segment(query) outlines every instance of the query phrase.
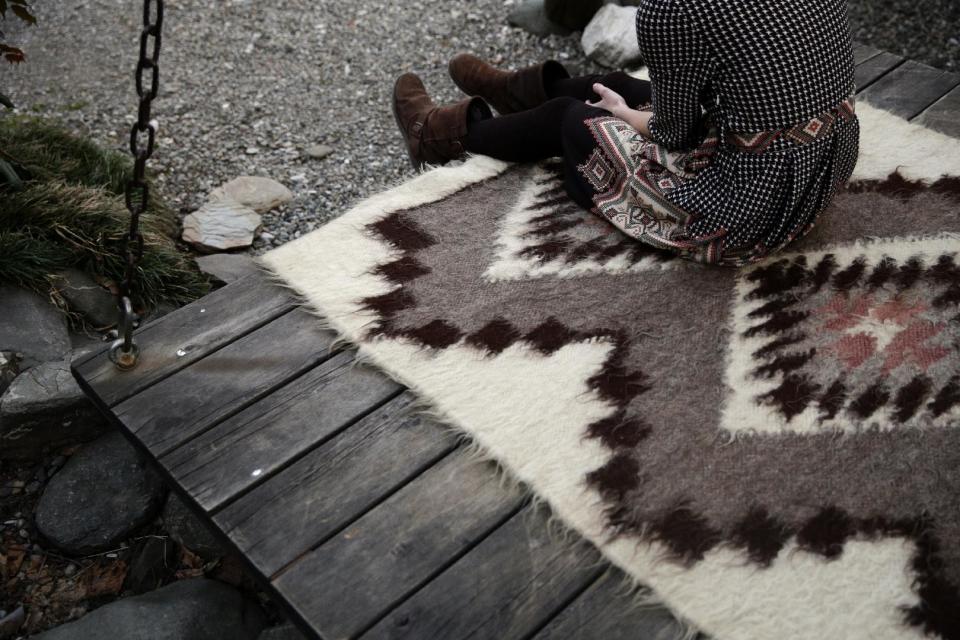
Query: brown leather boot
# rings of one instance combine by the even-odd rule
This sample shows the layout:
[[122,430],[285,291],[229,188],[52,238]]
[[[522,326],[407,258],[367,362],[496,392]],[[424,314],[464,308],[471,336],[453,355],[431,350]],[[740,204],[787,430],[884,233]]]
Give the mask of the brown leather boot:
[[468,119],[472,117],[483,119],[494,117],[488,105],[479,97],[468,98],[452,105],[438,106],[432,101],[419,77],[412,73],[405,73],[396,81],[392,104],[393,112],[404,139],[412,165],[419,171],[426,164],[442,164],[460,157],[465,153],[464,142],[467,133]]
[[554,60],[531,66],[512,72],[497,69],[475,56],[467,53],[459,53],[448,64],[449,74],[457,86],[466,94],[482,96],[502,115],[519,112],[536,107],[548,100],[546,88],[549,82],[558,79],[570,78],[569,74],[562,64]]

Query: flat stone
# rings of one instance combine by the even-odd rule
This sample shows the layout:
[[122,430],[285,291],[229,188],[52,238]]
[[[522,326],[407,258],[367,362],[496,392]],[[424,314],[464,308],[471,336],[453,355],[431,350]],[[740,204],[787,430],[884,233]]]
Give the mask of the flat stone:
[[105,432],[108,428],[105,421],[77,384],[70,371],[70,359],[56,362],[50,362],[32,368],[16,377],[0,398],[0,458],[13,458],[34,457],[47,447],[88,440]]
[[18,630],[22,627],[26,620],[25,610],[23,606],[19,606],[10,613],[0,611],[0,639],[5,638],[13,638],[18,636]]
[[334,152],[334,148],[324,144],[315,144],[307,147],[304,151],[309,158],[316,159],[322,159],[330,155]]
[[210,195],[209,201],[229,199],[241,204],[259,213],[263,213],[286,203],[293,199],[293,193],[286,187],[277,181],[270,178],[255,176],[242,176],[231,181],[214,190]]
[[13,351],[0,351],[0,397],[17,376],[20,372],[20,366],[19,359]]
[[206,203],[197,211],[185,217],[183,223],[183,240],[204,251],[225,251],[238,248],[247,247],[251,245],[262,222],[260,215],[250,208],[230,199],[222,199]]
[[84,272],[77,269],[68,269],[56,275],[54,282],[58,292],[68,304],[71,310],[79,312],[88,321],[97,328],[108,328],[116,324],[118,317],[116,298],[110,291],[101,286],[90,276]]
[[23,354],[21,368],[25,369],[43,362],[63,359],[71,347],[66,316],[49,301],[29,290],[8,286],[0,286],[0,350]]
[[571,34],[568,29],[549,20],[546,15],[544,0],[523,0],[508,16],[507,20],[510,25],[521,28],[538,36],[556,35],[565,36]]
[[306,637],[293,625],[288,623],[266,629],[259,635],[258,640],[306,640]]
[[170,538],[166,537],[150,536],[140,541],[134,550],[131,563],[123,586],[137,594],[144,593],[155,590],[174,576],[178,560],[176,543]]
[[245,254],[215,254],[196,258],[196,263],[201,271],[224,283],[230,283],[252,274],[260,272],[258,268],[251,257]]
[[642,59],[637,41],[636,26],[636,7],[625,7],[609,4],[599,10],[584,30],[581,39],[581,45],[588,58],[605,67],[618,69],[637,65]]
[[209,526],[199,520],[182,500],[176,494],[170,494],[162,514],[164,526],[173,539],[183,546],[205,559],[209,560],[226,555],[226,552]]
[[604,4],[604,0],[545,0],[544,4],[545,14],[550,21],[572,31],[581,31]]
[[106,345],[103,335],[95,333],[88,334],[83,332],[71,332],[70,337],[72,348],[71,357],[75,359],[99,350],[105,347]]
[[69,553],[83,555],[109,549],[155,517],[161,505],[166,490],[159,478],[120,433],[113,432],[106,435],[80,449],[49,482],[38,503],[35,517],[38,530],[53,545]]
[[214,580],[198,578],[174,582],[156,591],[115,601],[90,612],[78,620],[32,637],[36,640],[101,640],[105,638],[122,640],[256,640],[265,624],[266,618],[259,606],[236,589]]

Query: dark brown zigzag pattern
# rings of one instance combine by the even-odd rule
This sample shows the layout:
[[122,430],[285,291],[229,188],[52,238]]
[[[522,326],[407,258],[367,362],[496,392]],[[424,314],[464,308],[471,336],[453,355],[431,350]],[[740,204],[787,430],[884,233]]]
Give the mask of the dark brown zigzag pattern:
[[960,589],[942,577],[940,569],[939,543],[934,533],[935,523],[923,516],[907,520],[892,520],[880,517],[856,519],[837,507],[827,506],[799,526],[791,526],[771,517],[763,507],[755,506],[728,532],[718,530],[682,502],[655,521],[631,519],[624,511],[611,511],[610,516],[618,534],[646,535],[664,544],[677,560],[689,564],[702,559],[707,552],[723,544],[745,550],[751,560],[762,566],[768,566],[780,553],[787,541],[795,535],[800,549],[834,559],[841,555],[847,540],[856,536],[871,539],[886,537],[902,537],[912,541],[917,549],[912,562],[920,604],[904,610],[906,621],[930,634],[938,634],[949,640],[960,638]]
[[838,272],[835,257],[827,253],[815,266],[808,266],[806,256],[780,260],[752,271],[746,279],[756,287],[747,295],[748,299],[770,299],[748,315],[759,322],[744,333],[745,337],[768,336],[777,338],[752,354],[756,360],[765,361],[754,370],[755,377],[766,378],[777,372],[786,374],[780,386],[765,396],[764,400],[776,407],[788,420],[816,401],[821,405],[821,417],[834,418],[844,407],[862,421],[870,418],[881,408],[892,403],[895,418],[902,422],[914,417],[919,411],[929,411],[933,418],[942,415],[960,402],[950,383],[938,390],[930,380],[922,376],[916,376],[899,389],[888,389],[880,379],[855,396],[847,398],[848,390],[839,379],[826,389],[813,382],[801,370],[814,354],[810,351],[788,351],[807,336],[798,330],[810,313],[791,309],[807,294],[828,286],[839,292],[850,291],[854,286],[863,285],[870,291],[884,286],[893,287],[900,293],[922,282],[928,282],[945,290],[932,300],[935,308],[947,307],[960,299],[960,268],[952,255],[940,255],[934,264],[927,266],[917,256],[900,263],[887,256],[869,271],[863,258],[856,259],[847,267]]
[[524,233],[526,237],[543,240],[520,251],[520,256],[537,259],[541,264],[562,258],[567,265],[590,259],[603,263],[626,253],[630,265],[635,264],[646,257],[652,257],[661,262],[677,259],[674,255],[633,240],[624,236],[611,225],[609,233],[583,239],[566,233],[585,226],[588,214],[567,196],[563,183],[562,166],[546,166],[550,174],[536,184],[546,188],[537,194],[526,210],[541,213],[528,220],[530,228]]
[[[802,524],[790,526],[770,516],[761,506],[755,506],[729,531],[719,530],[683,501],[653,518],[637,518],[621,507],[623,497],[641,486],[642,472],[628,452],[650,434],[653,427],[629,416],[626,410],[629,400],[647,389],[643,373],[628,370],[623,363],[629,346],[616,331],[576,332],[551,319],[524,336],[504,318],[498,318],[465,338],[467,343],[495,354],[523,339],[547,353],[571,341],[602,335],[616,344],[601,372],[589,381],[592,389],[620,407],[612,416],[590,425],[584,437],[597,438],[616,453],[609,462],[586,478],[608,503],[607,513],[612,536],[628,534],[660,541],[678,561],[695,562],[716,546],[725,544],[745,550],[750,558],[762,566],[776,558],[788,539],[795,535],[803,549],[831,558],[842,552],[844,542],[851,536],[905,536],[917,545],[914,566],[921,604],[904,612],[909,623],[947,638],[960,638],[960,596],[956,587],[941,576],[938,542],[933,532],[935,523],[928,520],[894,521],[877,518],[855,520],[841,510],[827,507]],[[404,285],[427,273],[412,254],[435,243],[433,239],[403,214],[395,212],[369,229],[406,254],[399,259],[374,271],[399,287],[385,295],[363,299],[363,305],[379,314],[380,322],[370,333],[410,337],[426,347],[444,348],[462,338],[463,332],[441,319],[418,328],[401,329],[394,326],[394,317],[400,310],[416,306],[416,301]],[[774,273],[787,289],[804,281],[815,287],[825,286],[835,274],[830,259],[824,259],[813,270],[808,280],[789,270]],[[956,376],[939,393],[932,406],[943,413],[960,401],[960,376]],[[926,275],[951,281],[956,266],[943,261]],[[844,387],[839,380],[827,393],[843,397]],[[782,347],[790,346],[792,337],[789,333],[777,339]],[[771,310],[771,315],[786,312],[784,307]],[[831,407],[829,400],[820,407]]]
[[925,192],[930,192],[947,196],[956,202],[960,203],[960,177],[943,176],[938,180],[928,185],[919,180],[910,180],[902,176],[899,172],[895,171],[884,180],[869,180],[848,184],[845,189],[851,193],[875,192],[885,195],[898,198],[910,198]]

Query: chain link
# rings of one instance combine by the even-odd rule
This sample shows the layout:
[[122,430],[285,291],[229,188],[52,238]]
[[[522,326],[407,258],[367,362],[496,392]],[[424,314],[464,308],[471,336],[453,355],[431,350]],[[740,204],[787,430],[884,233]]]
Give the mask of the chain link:
[[130,369],[136,365],[139,351],[133,340],[133,330],[137,320],[132,303],[133,286],[139,263],[144,251],[144,239],[140,230],[140,216],[148,210],[150,192],[146,178],[146,165],[154,150],[158,123],[151,119],[152,101],[158,96],[160,71],[159,65],[164,9],[164,0],[143,0],[143,25],[140,38],[139,57],[136,69],[136,89],[139,100],[137,119],[131,129],[130,140],[130,150],[135,160],[133,176],[126,186],[125,203],[130,214],[130,226],[123,243],[125,266],[124,276],[119,285],[119,307],[118,338],[110,348],[110,357],[120,369]]

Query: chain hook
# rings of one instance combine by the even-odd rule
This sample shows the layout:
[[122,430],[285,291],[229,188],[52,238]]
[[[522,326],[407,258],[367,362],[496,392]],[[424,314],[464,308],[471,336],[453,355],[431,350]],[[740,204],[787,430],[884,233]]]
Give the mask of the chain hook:
[[118,337],[111,345],[109,352],[109,356],[112,362],[121,370],[130,370],[136,366],[139,356],[139,348],[133,339],[132,332],[137,320],[137,315],[134,313],[132,303],[129,297],[123,296],[121,300],[121,306]]
[[[109,351],[109,357],[120,370],[130,370],[137,365],[140,350],[132,337],[137,318],[133,310],[132,298],[138,263],[143,253],[144,239],[139,227],[141,213],[146,213],[149,203],[149,189],[146,180],[146,165],[153,152],[158,125],[151,119],[152,101],[157,97],[159,86],[159,61],[165,0],[143,0],[143,26],[141,32],[139,54],[135,76],[136,91],[139,98],[137,118],[131,129],[130,148],[135,161],[133,175],[126,185],[125,203],[130,214],[130,228],[124,239],[124,256],[126,264],[124,276],[119,285],[118,305],[119,309],[118,339],[113,342]],[[150,72],[148,83],[144,81],[145,72]],[[145,133],[146,137],[145,146],[142,137]]]

